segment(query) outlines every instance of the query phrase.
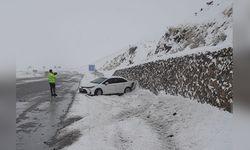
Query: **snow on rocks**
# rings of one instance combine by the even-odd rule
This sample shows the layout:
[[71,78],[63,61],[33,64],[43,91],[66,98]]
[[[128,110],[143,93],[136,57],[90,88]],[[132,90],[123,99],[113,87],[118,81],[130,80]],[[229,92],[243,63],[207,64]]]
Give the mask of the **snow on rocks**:
[[104,70],[105,72],[119,68],[125,67],[132,66],[136,64],[140,64],[144,62],[147,57],[148,53],[155,50],[157,42],[155,41],[149,41],[145,42],[139,42],[123,49],[117,53],[114,54],[108,57],[103,59],[96,62],[97,63],[97,67],[101,70]]
[[208,149],[206,150],[219,149],[229,149],[230,147],[231,137],[230,139],[232,114],[220,110],[206,104],[202,104],[180,97],[166,95],[161,93],[157,96],[146,90],[137,89],[131,93],[121,96],[106,96],[90,97],[82,94],[78,94],[74,103],[69,113],[68,118],[78,116],[82,117],[82,119],[65,128],[61,131],[61,135],[77,130],[81,131],[81,137],[74,143],[70,146],[64,148],[64,150],[78,150],[83,149],[90,150],[121,150],[125,149],[132,150],[138,150],[142,149],[147,150],[163,150],[168,149],[193,150]]

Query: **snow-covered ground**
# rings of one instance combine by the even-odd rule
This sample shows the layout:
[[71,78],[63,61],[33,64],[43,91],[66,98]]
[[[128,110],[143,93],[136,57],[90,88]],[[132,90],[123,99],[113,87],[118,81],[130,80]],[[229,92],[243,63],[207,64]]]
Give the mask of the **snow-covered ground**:
[[[60,136],[76,130],[81,131],[81,137],[74,143],[70,146],[63,149],[68,150],[80,150],[84,148],[86,150],[122,150],[126,149],[131,150],[164,150],[169,149],[192,150],[227,150],[232,147],[231,143],[232,141],[231,137],[233,116],[229,113],[206,104],[200,104],[195,101],[181,97],[168,95],[161,93],[157,96],[146,90],[141,89],[137,89],[131,93],[121,96],[105,96],[91,97],[78,93],[76,99],[69,113],[68,118],[81,116],[82,119],[63,129]],[[89,74],[85,74],[83,81],[85,82],[93,77]]]
[[28,78],[42,77],[46,75],[45,74],[44,72],[39,72],[35,73],[30,71],[16,71],[16,77],[17,79]]
[[32,76],[31,79],[26,80],[22,80],[16,83],[16,85],[28,83],[34,82],[45,81],[48,79],[46,77],[37,79],[32,79]]

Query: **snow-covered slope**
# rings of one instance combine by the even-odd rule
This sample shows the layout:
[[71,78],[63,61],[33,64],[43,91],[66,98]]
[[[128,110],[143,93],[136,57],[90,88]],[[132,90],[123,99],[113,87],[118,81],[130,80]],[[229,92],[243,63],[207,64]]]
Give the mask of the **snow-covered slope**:
[[232,46],[232,5],[226,0],[216,2],[212,1],[206,4],[208,6],[201,8],[199,12],[195,14],[194,23],[190,24],[180,25],[176,27],[169,27],[167,31],[164,35],[160,40],[155,51],[150,55],[157,54],[163,52],[169,54],[177,53],[182,51],[187,50],[193,49],[206,46],[215,46],[224,45],[225,47]]
[[153,41],[147,42],[143,42],[134,44],[110,56],[96,62],[97,66],[100,70],[108,71],[122,68],[129,67],[151,61],[162,59],[166,59],[171,57],[175,57],[182,56],[187,54],[200,52],[211,51],[215,51],[224,48],[232,47],[232,26],[233,0],[215,0],[213,1],[204,2],[204,7],[196,9],[199,11],[194,12],[193,18],[190,18],[190,22],[179,25],[172,27],[168,27],[167,30],[158,42]]
[[128,46],[128,47],[112,55],[101,60],[100,60],[96,63],[98,68],[105,71],[110,70],[116,69],[118,67],[123,67],[130,66],[134,64],[140,64],[140,63],[145,61],[145,58],[147,58],[147,54],[155,50],[155,48],[157,44],[157,42],[153,41],[149,41],[147,42],[143,42]]

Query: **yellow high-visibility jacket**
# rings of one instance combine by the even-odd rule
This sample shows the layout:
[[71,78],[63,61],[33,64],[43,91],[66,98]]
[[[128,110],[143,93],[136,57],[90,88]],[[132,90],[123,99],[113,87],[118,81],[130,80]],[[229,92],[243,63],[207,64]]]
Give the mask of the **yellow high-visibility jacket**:
[[55,83],[56,81],[56,77],[57,79],[56,75],[52,74],[54,73],[49,73],[48,76],[48,82],[51,83]]

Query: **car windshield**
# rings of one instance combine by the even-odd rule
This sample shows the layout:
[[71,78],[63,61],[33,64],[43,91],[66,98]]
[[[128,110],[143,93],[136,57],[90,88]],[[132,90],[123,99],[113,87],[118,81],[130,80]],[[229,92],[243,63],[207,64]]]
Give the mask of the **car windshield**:
[[108,78],[98,78],[90,82],[93,83],[100,84],[101,83]]

